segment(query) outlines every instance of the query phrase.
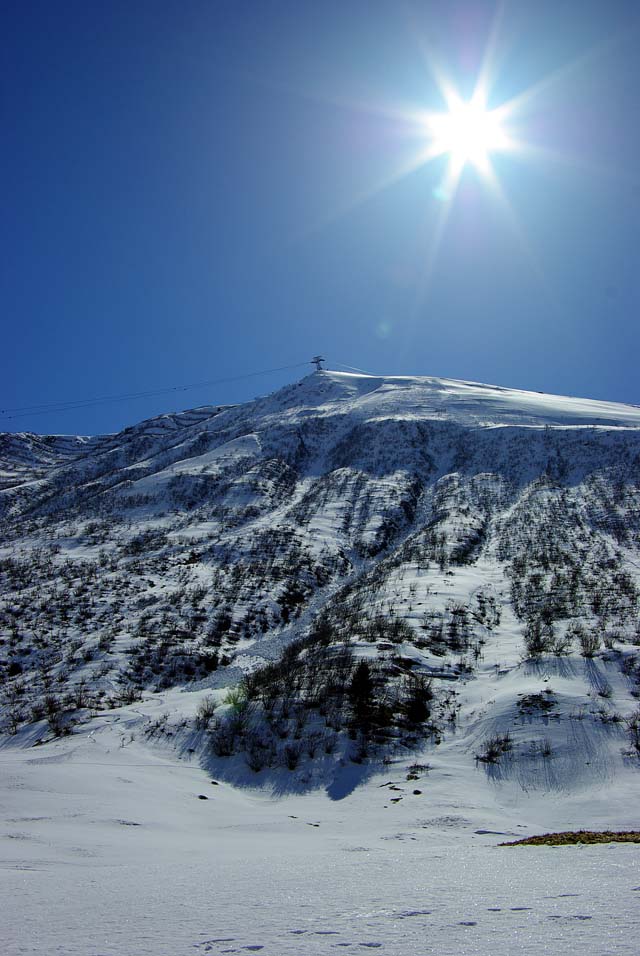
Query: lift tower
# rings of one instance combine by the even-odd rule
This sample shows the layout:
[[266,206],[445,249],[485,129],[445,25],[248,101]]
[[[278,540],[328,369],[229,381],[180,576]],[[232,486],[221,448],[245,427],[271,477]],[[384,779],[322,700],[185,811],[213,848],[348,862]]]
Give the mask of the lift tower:
[[311,364],[316,364],[316,370],[319,371],[323,370],[322,363],[326,361],[323,356],[317,355],[311,360]]

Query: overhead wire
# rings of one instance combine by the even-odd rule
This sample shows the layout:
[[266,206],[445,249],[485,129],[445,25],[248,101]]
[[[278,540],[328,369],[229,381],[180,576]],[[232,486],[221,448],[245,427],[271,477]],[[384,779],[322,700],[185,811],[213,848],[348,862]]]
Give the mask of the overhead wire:
[[116,402],[152,397],[238,381],[282,371],[298,368],[310,364],[306,361],[289,365],[226,377],[198,382],[184,385],[172,386],[138,392],[132,392],[91,398],[44,403],[5,409],[0,409],[0,414],[5,420],[9,420],[34,415],[49,414]]
[[[97,397],[50,402],[0,409],[0,419],[6,421],[38,415],[43,415],[92,407],[100,405],[153,397],[235,382],[278,372],[291,370],[308,365],[309,361],[299,363],[214,379],[181,385],[171,386],[136,392],[129,392]],[[334,363],[342,368],[368,375],[374,375],[371,372],[339,362]]]

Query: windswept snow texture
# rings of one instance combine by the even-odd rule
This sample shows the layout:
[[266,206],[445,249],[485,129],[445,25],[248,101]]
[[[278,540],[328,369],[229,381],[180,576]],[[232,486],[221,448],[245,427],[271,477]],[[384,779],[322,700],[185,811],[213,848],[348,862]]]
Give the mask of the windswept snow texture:
[[389,952],[393,954],[636,953],[640,879],[635,846],[497,849],[497,842],[552,829],[640,829],[640,408],[434,378],[376,377],[324,371],[244,406],[209,406],[153,419],[114,435],[89,437],[0,435],[0,880],[6,901],[0,934],[4,953],[124,954]]

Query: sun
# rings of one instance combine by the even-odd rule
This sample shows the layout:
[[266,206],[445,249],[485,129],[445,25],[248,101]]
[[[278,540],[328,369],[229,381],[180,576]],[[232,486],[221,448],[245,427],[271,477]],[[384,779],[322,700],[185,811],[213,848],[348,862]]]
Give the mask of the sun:
[[426,120],[426,131],[429,138],[432,156],[449,153],[452,166],[461,171],[467,162],[485,173],[488,167],[489,155],[493,152],[510,148],[510,140],[502,125],[502,113],[501,109],[488,110],[483,99],[476,96],[466,103],[457,96],[450,95],[448,103],[448,112],[429,115]]

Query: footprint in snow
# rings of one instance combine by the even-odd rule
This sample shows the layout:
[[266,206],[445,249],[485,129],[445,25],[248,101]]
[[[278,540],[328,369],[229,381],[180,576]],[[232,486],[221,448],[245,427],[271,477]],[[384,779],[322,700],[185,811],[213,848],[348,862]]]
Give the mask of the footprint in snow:
[[578,920],[583,921],[590,920],[593,918],[591,915],[571,914],[573,915],[551,914],[546,918],[557,920]]
[[211,950],[212,945],[230,942],[234,942],[236,938],[212,938],[203,941],[199,943],[194,944],[194,948],[204,947],[206,952]]
[[486,829],[477,829],[473,832],[478,835],[503,835],[516,836],[517,834],[511,832]]

